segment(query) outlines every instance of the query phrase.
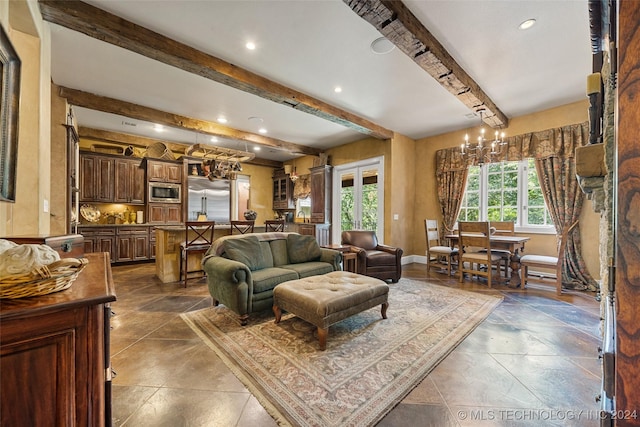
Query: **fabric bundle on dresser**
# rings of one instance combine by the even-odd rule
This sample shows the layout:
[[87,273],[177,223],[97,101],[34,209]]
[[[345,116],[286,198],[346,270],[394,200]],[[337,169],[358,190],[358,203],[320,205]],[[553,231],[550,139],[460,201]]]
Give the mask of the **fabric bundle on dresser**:
[[25,244],[19,245],[6,239],[0,239],[0,277],[19,274],[26,274],[38,268],[60,260],[59,254],[53,249],[47,245],[33,244]]

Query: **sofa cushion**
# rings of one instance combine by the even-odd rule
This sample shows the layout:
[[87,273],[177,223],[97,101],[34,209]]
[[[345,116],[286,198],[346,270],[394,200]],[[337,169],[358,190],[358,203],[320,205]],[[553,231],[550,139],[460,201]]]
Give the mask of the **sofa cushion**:
[[397,260],[395,255],[388,252],[381,251],[377,250],[366,250],[367,262],[368,266],[382,266],[380,265],[394,266]]
[[322,275],[334,271],[333,266],[325,262],[316,261],[312,262],[308,262],[295,264],[290,264],[281,266],[282,269],[287,269],[294,270],[298,274],[300,278],[310,277],[316,275]]
[[299,276],[297,272],[290,269],[286,269],[275,267],[258,270],[252,272],[253,288],[253,293],[256,294],[270,290],[280,283],[291,280],[295,280],[299,278]]
[[273,265],[276,267],[287,264],[289,264],[287,249],[287,239],[276,239],[269,242],[271,249],[273,260]]
[[319,260],[321,256],[321,251],[317,241],[314,236],[294,234],[287,235],[287,251],[290,264],[294,264]]
[[227,258],[243,263],[253,271],[268,267],[269,264],[265,258],[262,248],[258,239],[254,236],[246,236],[245,238],[239,239],[229,239],[224,242],[224,252]]
[[268,241],[260,241],[260,246],[263,258],[263,263],[261,268],[265,268],[274,267],[274,265],[272,253],[270,245]]

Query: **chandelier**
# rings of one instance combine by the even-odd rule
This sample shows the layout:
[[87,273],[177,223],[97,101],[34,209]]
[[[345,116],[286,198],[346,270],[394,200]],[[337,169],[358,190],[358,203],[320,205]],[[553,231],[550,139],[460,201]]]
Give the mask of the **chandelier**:
[[502,152],[503,148],[506,144],[504,132],[495,131],[495,135],[493,141],[487,141],[485,138],[485,130],[483,126],[483,114],[484,110],[479,110],[481,126],[480,134],[477,138],[477,142],[472,144],[469,140],[469,135],[465,133],[465,142],[461,146],[461,152],[463,159],[466,163],[470,163],[477,159],[477,165],[482,165],[485,163],[491,163],[494,157],[499,156]]

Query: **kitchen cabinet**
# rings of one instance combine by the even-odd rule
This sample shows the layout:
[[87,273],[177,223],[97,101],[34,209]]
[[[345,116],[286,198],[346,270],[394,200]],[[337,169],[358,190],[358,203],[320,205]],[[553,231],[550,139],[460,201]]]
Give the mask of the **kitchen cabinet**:
[[288,175],[284,174],[284,169],[277,169],[274,174],[273,179],[273,210],[280,210],[295,209],[295,202],[293,198],[293,184]]
[[330,224],[313,224],[305,223],[303,224],[298,224],[298,233],[302,235],[310,235],[315,237],[318,242],[319,246],[326,246],[331,243],[330,230]]
[[331,214],[331,202],[332,180],[331,170],[332,166],[326,165],[310,168],[311,206],[310,222],[314,223],[321,223],[330,222]]
[[158,203],[148,203],[148,222],[153,224],[168,223],[182,223],[182,204]]
[[155,160],[147,160],[147,177],[148,181],[163,182],[176,183],[181,184],[183,176],[183,164],[178,162],[163,161]]
[[84,253],[105,252],[112,254],[111,259],[113,263],[115,260],[115,240],[116,234],[115,227],[91,227],[81,226],[79,229],[79,233],[83,235],[84,239]]
[[80,153],[80,202],[113,202],[114,196],[114,158],[103,155]]
[[141,165],[141,159],[129,159],[123,158],[121,159],[114,159],[114,202],[118,203],[139,204],[144,204],[145,200],[145,169]]
[[117,229],[116,239],[117,243],[117,252],[115,261],[118,262],[137,261],[149,259],[149,227],[141,226],[139,227],[121,227]]
[[156,232],[156,227],[150,227],[149,232],[149,259],[156,259],[157,250],[156,239],[157,239]]
[[69,289],[43,296],[0,301],[0,322],[2,326],[0,337],[0,390],[0,425],[5,427],[22,426],[111,426],[111,373],[109,345],[111,302],[116,300],[108,253],[87,254],[89,262]]

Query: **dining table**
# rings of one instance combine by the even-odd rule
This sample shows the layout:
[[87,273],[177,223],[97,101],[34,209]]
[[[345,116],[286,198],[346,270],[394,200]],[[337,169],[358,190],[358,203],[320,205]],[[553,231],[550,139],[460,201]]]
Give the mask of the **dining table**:
[[[490,236],[491,249],[498,249],[510,251],[510,261],[511,275],[506,284],[511,288],[516,288],[520,286],[520,280],[519,271],[521,266],[520,263],[520,252],[523,252],[525,247],[525,243],[531,239],[527,236],[509,235],[502,235],[496,234]],[[458,246],[459,235],[451,233],[444,236],[449,242],[452,248]]]

